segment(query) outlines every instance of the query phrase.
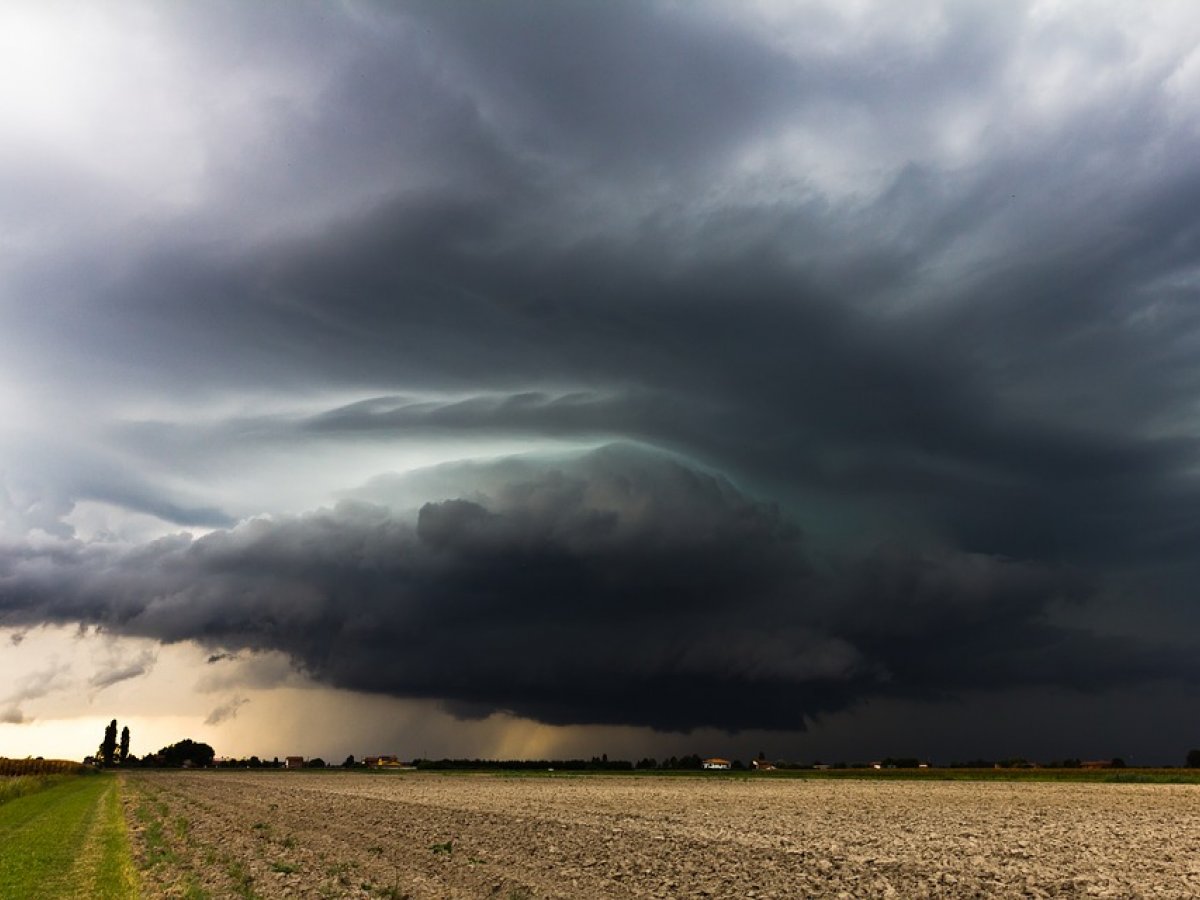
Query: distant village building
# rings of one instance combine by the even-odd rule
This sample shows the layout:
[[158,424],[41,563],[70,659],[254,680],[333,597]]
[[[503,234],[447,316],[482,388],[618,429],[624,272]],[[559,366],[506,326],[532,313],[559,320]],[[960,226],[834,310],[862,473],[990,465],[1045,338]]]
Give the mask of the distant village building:
[[709,758],[702,761],[702,767],[707,770],[727,770],[731,768],[731,761],[721,758]]
[[303,768],[304,764],[304,757],[300,756],[287,756],[285,760],[285,768],[291,769],[296,768],[296,769]]
[[776,766],[772,763],[764,759],[756,759],[751,762],[755,771],[772,771],[776,770]]
[[378,756],[370,756],[364,757],[363,762],[364,766],[369,768],[376,767],[401,767],[401,763],[396,755],[382,755]]

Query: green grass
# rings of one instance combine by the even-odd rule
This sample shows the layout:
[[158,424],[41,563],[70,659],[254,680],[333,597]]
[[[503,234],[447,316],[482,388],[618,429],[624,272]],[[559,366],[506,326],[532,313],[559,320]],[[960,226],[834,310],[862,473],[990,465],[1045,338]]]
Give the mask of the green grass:
[[82,777],[68,779],[43,790],[11,800],[0,807],[0,898],[51,898],[84,897],[107,900],[138,897],[138,890],[118,794],[118,780],[113,777]]
[[156,812],[156,807],[144,798],[135,809],[135,816],[143,826],[142,837],[146,852],[144,864],[148,867],[167,862],[174,862],[176,858],[168,844],[163,821]]
[[27,775],[0,777],[0,805],[14,799],[32,794],[62,782],[73,776],[59,775],[46,775]]
[[227,865],[227,872],[233,883],[237,896],[250,900],[256,896],[253,886],[253,877],[246,869],[244,864],[239,860],[230,860]]
[[376,893],[385,900],[409,900],[410,895],[399,887],[399,876],[393,885],[375,888]]
[[90,857],[94,861],[90,897],[116,900],[138,896],[138,886],[127,831],[119,797],[119,784],[113,782],[101,798],[100,808],[92,835],[93,846],[86,848],[84,859]]

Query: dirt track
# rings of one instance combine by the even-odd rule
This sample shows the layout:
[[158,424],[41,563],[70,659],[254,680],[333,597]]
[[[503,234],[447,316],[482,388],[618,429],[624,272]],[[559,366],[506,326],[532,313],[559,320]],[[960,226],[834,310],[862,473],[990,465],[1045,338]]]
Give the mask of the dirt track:
[[[791,897],[1200,897],[1200,788],[1195,786],[1010,783],[949,783],[644,777],[514,778],[470,775],[206,772],[129,774],[125,793],[136,846],[159,861],[143,873],[147,896],[201,896],[324,897],[500,898]],[[163,849],[147,848],[147,835],[157,821]]]

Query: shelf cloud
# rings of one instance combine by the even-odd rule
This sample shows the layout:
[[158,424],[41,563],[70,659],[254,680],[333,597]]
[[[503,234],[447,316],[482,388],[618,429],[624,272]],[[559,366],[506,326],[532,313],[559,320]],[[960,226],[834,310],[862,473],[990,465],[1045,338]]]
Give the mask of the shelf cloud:
[[[558,4],[372,3],[164,7],[129,0],[102,15],[17,2],[0,11],[4,47],[0,296],[0,626],[85,622],[118,634],[200,643],[210,656],[277,650],[320,685],[438,702],[463,719],[503,712],[545,723],[798,730],[887,697],[914,703],[1067,690],[1113,697],[1113,734],[1163,684],[1194,691],[1200,492],[1196,398],[1200,375],[1200,168],[1197,164],[1200,26],[1185,5],[1161,4],[1154,13],[1041,3],[801,4]],[[115,664],[94,687],[136,684],[151,658]],[[38,710],[34,696],[6,705],[10,723]]]

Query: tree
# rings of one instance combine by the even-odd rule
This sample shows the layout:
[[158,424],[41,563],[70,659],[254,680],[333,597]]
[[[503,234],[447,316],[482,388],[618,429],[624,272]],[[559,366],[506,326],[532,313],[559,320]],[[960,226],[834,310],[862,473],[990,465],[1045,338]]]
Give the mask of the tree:
[[355,765],[355,759],[353,755],[348,755],[343,763],[343,768],[353,768]]
[[1186,764],[1188,768],[1200,768],[1200,749],[1193,749],[1188,752],[1186,759]]
[[128,726],[124,726],[121,733],[118,764],[124,765],[129,758],[130,734]]
[[115,719],[105,728],[104,738],[100,746],[98,755],[101,759],[104,766],[112,766],[114,762],[114,757],[116,752],[117,740],[117,722]]
[[188,739],[183,740],[177,743],[161,749],[159,755],[163,761],[163,766],[174,767],[182,767],[185,763],[195,766],[206,766],[211,765],[216,752],[211,746]]

